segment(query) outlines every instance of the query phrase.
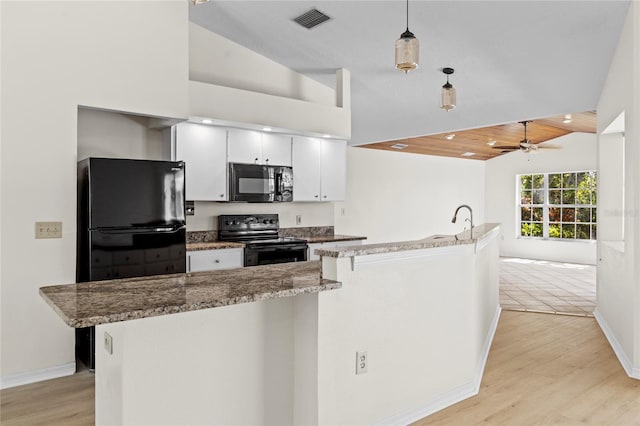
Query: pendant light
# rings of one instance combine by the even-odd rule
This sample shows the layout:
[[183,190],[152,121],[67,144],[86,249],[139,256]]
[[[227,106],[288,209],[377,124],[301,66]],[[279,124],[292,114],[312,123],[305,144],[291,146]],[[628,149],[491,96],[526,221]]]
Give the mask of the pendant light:
[[447,77],[447,82],[442,86],[441,103],[441,109],[444,109],[446,111],[450,111],[456,107],[456,90],[449,81],[449,75],[454,74],[454,69],[446,67],[442,71]]
[[406,12],[407,18],[406,16],[407,24],[406,31],[401,34],[399,39],[395,42],[395,67],[399,70],[404,72],[405,74],[417,68],[419,64],[419,40],[408,30],[408,0],[407,1]]

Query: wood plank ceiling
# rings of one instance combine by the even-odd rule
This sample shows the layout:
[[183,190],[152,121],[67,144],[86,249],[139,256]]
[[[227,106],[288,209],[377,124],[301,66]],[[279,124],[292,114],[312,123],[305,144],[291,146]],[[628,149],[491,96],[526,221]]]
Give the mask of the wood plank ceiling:
[[[415,137],[374,143],[358,146],[366,148],[414,153],[419,154],[471,159],[476,160],[487,160],[506,153],[504,149],[498,148],[506,146],[517,148],[524,137],[524,131],[522,123],[508,123],[508,124]],[[596,115],[595,111],[582,112],[533,120],[527,125],[527,139],[535,145],[573,132],[596,133]],[[407,146],[403,148],[392,148],[398,144]],[[464,153],[475,153],[471,156],[463,156]]]

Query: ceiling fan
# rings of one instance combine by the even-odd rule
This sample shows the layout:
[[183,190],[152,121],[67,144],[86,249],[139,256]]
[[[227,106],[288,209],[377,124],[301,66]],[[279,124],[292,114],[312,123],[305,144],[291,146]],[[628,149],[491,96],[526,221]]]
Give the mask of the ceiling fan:
[[528,121],[524,121],[518,122],[524,125],[524,138],[519,142],[518,146],[493,146],[492,149],[500,149],[502,153],[506,153],[518,150],[527,153],[535,152],[540,149],[560,149],[560,147],[548,145],[540,146],[534,143],[529,139],[527,139],[527,124],[533,122],[530,120]]

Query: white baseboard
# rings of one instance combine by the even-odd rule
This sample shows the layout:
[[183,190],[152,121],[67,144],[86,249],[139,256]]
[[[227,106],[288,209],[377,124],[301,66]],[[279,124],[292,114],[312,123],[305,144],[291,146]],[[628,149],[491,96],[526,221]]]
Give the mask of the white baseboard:
[[46,380],[67,376],[74,374],[76,370],[76,366],[75,362],[69,363],[49,368],[8,375],[0,378],[0,389],[4,389]]
[[620,363],[628,376],[635,379],[640,379],[640,368],[634,366],[621,345],[616,338],[613,332],[606,322],[597,308],[594,312],[594,316],[605,336],[609,342]]
[[494,317],[487,333],[480,358],[477,364],[473,380],[455,388],[431,400],[422,407],[409,411],[387,419],[379,424],[386,425],[407,425],[448,407],[478,394],[484,370],[490,349],[497,327],[502,308],[498,306],[495,312]]

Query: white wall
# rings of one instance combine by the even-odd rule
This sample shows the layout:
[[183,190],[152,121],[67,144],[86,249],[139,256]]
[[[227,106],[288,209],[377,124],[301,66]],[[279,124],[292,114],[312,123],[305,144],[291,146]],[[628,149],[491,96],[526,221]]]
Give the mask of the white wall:
[[223,37],[193,23],[189,23],[189,76],[190,80],[271,95],[301,100],[331,106],[336,106],[336,97],[334,89],[330,88]]
[[461,210],[456,225],[450,222],[457,206],[467,204],[473,208],[475,225],[484,223],[484,177],[485,163],[480,161],[430,156],[354,147],[349,147],[348,152],[347,175],[347,201],[335,203],[335,223],[336,233],[367,236],[367,243],[419,239],[435,234],[456,234],[469,224],[463,220],[469,216],[467,210]]
[[496,157],[486,162],[485,199],[485,213],[486,221],[500,223],[503,240],[500,245],[501,256],[505,256],[587,264],[595,264],[596,256],[596,242],[572,241],[560,241],[525,239],[518,238],[520,230],[517,225],[519,210],[516,204],[516,174],[592,170],[597,169],[597,136],[592,134],[573,133],[549,141],[548,144],[563,147],[559,150],[540,150],[534,154],[515,152]]
[[90,157],[125,158],[157,160],[169,160],[169,158],[163,158],[163,144],[161,130],[149,128],[149,118],[127,114],[83,108],[78,108],[78,160]]
[[[16,374],[60,366],[73,368],[74,331],[64,324],[39,296],[38,287],[46,285],[75,282],[75,253],[77,124],[78,106],[82,105],[166,117],[184,117],[188,115],[188,15],[188,3],[182,0],[157,2],[139,1],[107,2],[0,2],[1,16],[2,112],[1,195],[2,199],[1,302],[1,372],[3,384]],[[34,240],[34,221],[62,221],[62,239]]]
[[[620,114],[624,113],[625,130],[624,225],[624,245],[618,247],[599,241],[597,273],[597,296],[596,317],[612,345],[621,363],[629,375],[640,378],[640,264],[639,260],[640,238],[640,171],[637,166],[640,162],[640,2],[630,2],[629,10],[598,105],[598,132],[602,133]],[[607,142],[609,135],[604,135],[599,142],[600,151],[607,149]],[[606,166],[607,156],[602,154],[599,166]]]

